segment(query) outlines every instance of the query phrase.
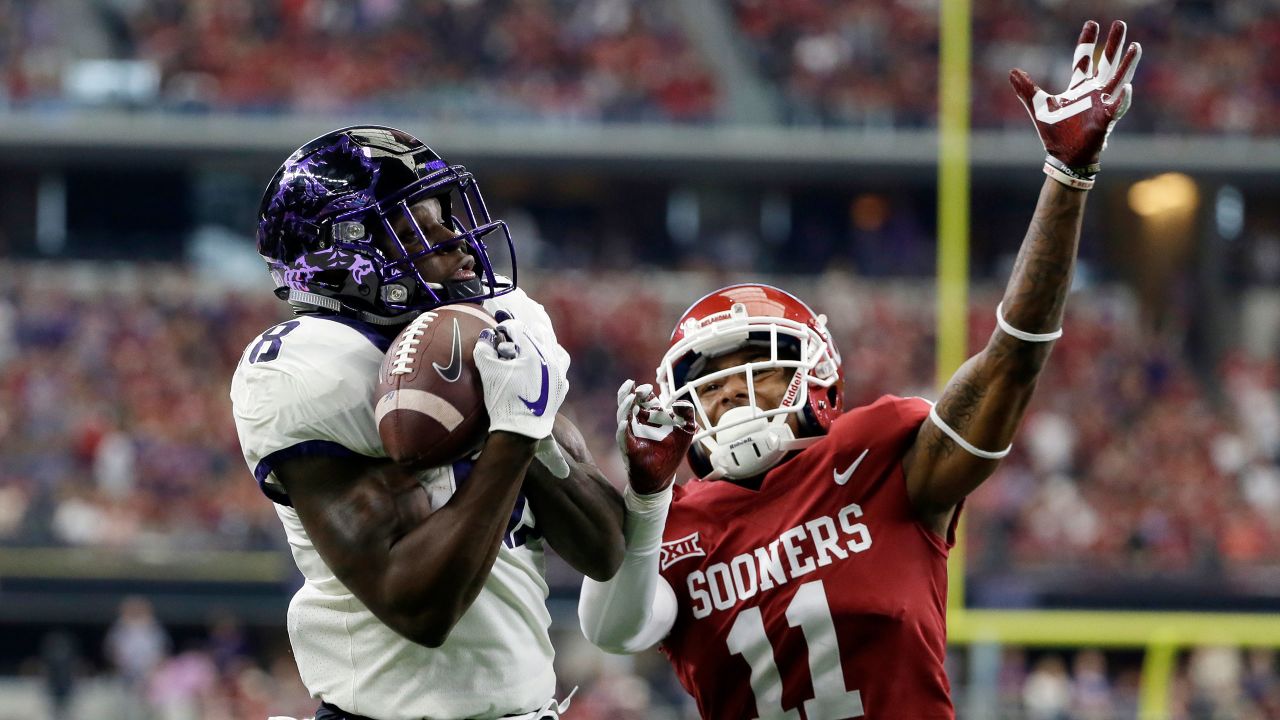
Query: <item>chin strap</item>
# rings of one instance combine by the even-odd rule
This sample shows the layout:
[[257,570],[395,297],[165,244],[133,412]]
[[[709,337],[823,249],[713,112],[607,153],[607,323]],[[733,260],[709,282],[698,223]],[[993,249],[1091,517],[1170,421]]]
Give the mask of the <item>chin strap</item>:
[[384,316],[352,308],[343,304],[337,299],[301,290],[290,288],[287,301],[296,308],[300,306],[312,306],[338,314],[372,324],[385,326],[402,325],[410,321],[419,315],[421,311],[415,310],[393,316]]
[[[714,437],[716,448],[710,453],[709,462],[713,472],[701,478],[705,480],[715,480],[723,477],[731,479],[742,479],[761,475],[779,463],[788,453],[806,448],[820,440],[821,436],[796,438],[786,420],[786,415],[779,415],[772,419],[762,417],[746,421],[716,433]],[[740,419],[736,416],[753,414],[756,410],[748,405],[728,410],[720,419],[721,423],[735,423]]]

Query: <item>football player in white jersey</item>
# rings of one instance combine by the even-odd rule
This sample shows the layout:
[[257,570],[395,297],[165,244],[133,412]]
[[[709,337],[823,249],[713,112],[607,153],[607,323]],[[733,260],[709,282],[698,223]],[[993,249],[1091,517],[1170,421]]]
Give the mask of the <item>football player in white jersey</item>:
[[[556,414],[567,388],[568,360],[543,309],[494,269],[497,252],[515,255],[505,223],[490,218],[471,173],[446,163],[416,138],[392,128],[365,126],[336,130],[301,147],[286,160],[263,194],[257,246],[296,317],[266,330],[249,344],[233,377],[231,393],[242,451],[261,488],[275,504],[304,583],[289,605],[288,630],[302,680],[321,704],[316,720],[362,719],[555,718],[565,707],[556,700],[542,555],[544,538],[572,566],[598,581],[612,577],[622,559],[622,496],[601,476],[575,427]],[[483,309],[500,320],[497,330],[484,332],[473,350],[492,426],[481,451],[471,458],[414,475],[387,459],[376,427],[373,398],[383,355],[397,332],[422,311],[448,303]]]

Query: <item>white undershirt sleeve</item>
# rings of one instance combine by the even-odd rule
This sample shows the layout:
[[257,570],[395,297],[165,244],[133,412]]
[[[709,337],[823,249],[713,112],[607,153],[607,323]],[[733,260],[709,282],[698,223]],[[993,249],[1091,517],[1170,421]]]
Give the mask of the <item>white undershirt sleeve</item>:
[[647,496],[636,495],[628,486],[624,492],[625,511],[624,532],[626,547],[622,565],[614,577],[603,583],[584,577],[579,603],[580,624],[585,637],[603,650],[613,653],[636,653],[653,646],[662,640],[672,628],[676,618],[677,602],[673,589],[659,574],[659,549],[672,494],[670,487],[660,493]]

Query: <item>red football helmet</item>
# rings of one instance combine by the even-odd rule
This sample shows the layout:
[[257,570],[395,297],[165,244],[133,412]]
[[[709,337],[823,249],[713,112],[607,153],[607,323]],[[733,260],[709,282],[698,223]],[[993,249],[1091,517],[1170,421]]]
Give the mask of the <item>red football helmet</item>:
[[[666,405],[685,398],[694,404],[698,429],[688,456],[692,467],[704,479],[753,477],[776,465],[788,452],[806,447],[826,432],[842,411],[843,376],[840,355],[826,327],[826,316],[814,313],[804,302],[784,291],[764,284],[740,284],[717,290],[694,303],[680,318],[656,376]],[[726,411],[713,426],[698,390],[705,385],[738,374],[745,374],[749,404]],[[753,373],[766,368],[787,368],[794,372],[778,408],[758,408]],[[750,362],[705,374],[706,361],[756,344],[770,353],[768,359]],[[799,438],[786,421],[791,414],[798,415]]]

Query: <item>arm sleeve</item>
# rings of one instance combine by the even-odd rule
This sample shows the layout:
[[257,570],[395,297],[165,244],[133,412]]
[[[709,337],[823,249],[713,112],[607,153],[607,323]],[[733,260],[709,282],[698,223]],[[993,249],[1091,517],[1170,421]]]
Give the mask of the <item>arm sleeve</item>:
[[614,577],[604,583],[584,578],[579,604],[580,625],[586,638],[605,651],[613,653],[635,653],[653,646],[663,639],[673,627],[677,612],[677,601],[673,589],[659,574],[659,549],[672,494],[672,488],[651,496],[636,495],[629,486],[624,491],[626,514],[624,530],[626,548],[622,565]]

